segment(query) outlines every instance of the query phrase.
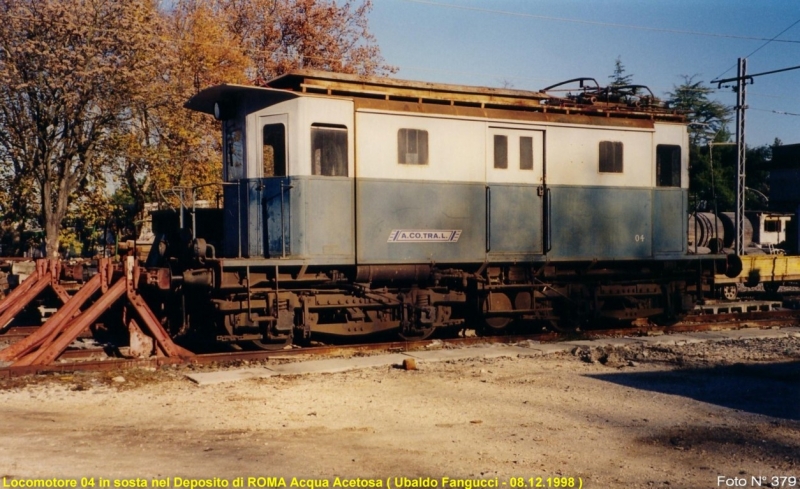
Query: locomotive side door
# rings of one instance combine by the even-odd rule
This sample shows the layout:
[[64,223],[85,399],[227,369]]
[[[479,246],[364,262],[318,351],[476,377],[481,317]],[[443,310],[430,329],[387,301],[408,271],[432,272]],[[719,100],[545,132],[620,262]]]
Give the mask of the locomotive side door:
[[256,221],[262,228],[258,234],[263,236],[263,256],[268,257],[284,256],[289,252],[290,232],[290,197],[288,177],[289,173],[288,142],[288,114],[260,116],[258,134],[260,150],[260,162],[252,168],[253,174],[262,177],[252,181],[260,206],[261,218]]
[[487,128],[486,155],[486,249],[489,261],[501,261],[530,259],[545,253],[543,212],[548,195],[545,186],[545,131],[514,128],[489,124]]

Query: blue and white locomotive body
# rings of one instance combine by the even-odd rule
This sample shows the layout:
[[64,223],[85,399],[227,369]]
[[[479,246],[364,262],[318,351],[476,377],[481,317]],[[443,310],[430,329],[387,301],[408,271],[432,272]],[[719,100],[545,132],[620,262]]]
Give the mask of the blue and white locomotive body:
[[[245,312],[230,305],[244,294],[267,298],[260,316],[249,310],[241,324],[258,325],[264,338],[285,336],[268,333],[280,311],[287,311],[292,324],[283,327],[310,334],[323,323],[366,333],[386,329],[388,322],[408,332],[436,329],[419,325],[420,309],[407,298],[428,295],[421,303],[450,308],[446,313],[429,312],[438,326],[470,323],[470,314],[483,316],[492,327],[505,326],[511,318],[555,319],[556,304],[542,287],[544,277],[585,275],[582,268],[619,262],[625,276],[687,258],[688,142],[685,120],[671,111],[613,104],[557,104],[545,93],[437,85],[313,72],[281,76],[265,88],[222,85],[203,90],[186,104],[188,108],[214,114],[222,121],[224,156],[224,235],[221,255],[214,266],[214,286],[220,293],[216,308],[243,317]],[[633,279],[646,303],[635,308],[663,312],[664,287],[672,293],[683,277]],[[572,279],[557,279],[548,285],[562,295],[597,295],[598,288],[616,283],[593,280],[577,286]],[[315,318],[307,303],[331,296],[330,283],[347,283],[352,289],[337,287],[337,300],[354,306],[338,313],[320,310]],[[229,338],[251,338],[228,328]],[[358,330],[358,322],[384,324]],[[377,300],[373,288],[388,293]],[[380,304],[392,306],[374,315]],[[334,326],[320,331],[336,334]]]
[[[223,256],[231,258],[274,258],[302,260],[312,264],[353,264],[355,259],[353,236],[355,228],[353,217],[354,193],[354,122],[352,101],[312,97],[297,97],[268,90],[239,87],[226,87],[219,96],[238,101],[238,94],[244,95],[223,123],[223,179],[225,183]],[[325,151],[326,172],[312,170],[313,150],[322,161],[321,151]],[[312,138],[316,138],[317,144],[312,151]]]

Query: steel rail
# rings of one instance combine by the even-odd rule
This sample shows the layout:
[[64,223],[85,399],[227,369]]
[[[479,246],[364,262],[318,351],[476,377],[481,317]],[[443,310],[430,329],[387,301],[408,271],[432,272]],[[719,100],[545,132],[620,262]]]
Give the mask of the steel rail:
[[[100,349],[69,350],[66,356],[70,361],[44,365],[22,365],[0,368],[0,378],[16,377],[35,374],[83,371],[103,371],[166,366],[193,365],[234,364],[245,361],[264,361],[299,356],[324,357],[345,353],[396,352],[420,350],[435,345],[450,347],[463,347],[481,344],[512,344],[526,341],[551,342],[600,339],[605,337],[634,336],[646,336],[677,333],[730,330],[749,328],[771,329],[777,327],[795,326],[800,324],[800,311],[791,310],[717,315],[705,314],[689,316],[683,321],[669,326],[648,325],[635,327],[589,330],[561,333],[549,332],[526,335],[516,335],[481,337],[472,337],[411,341],[400,341],[351,345],[331,345],[281,350],[244,351],[198,354],[190,358],[168,357],[154,357],[146,359],[124,359],[112,358],[97,360]],[[87,357],[92,360],[79,361]]]

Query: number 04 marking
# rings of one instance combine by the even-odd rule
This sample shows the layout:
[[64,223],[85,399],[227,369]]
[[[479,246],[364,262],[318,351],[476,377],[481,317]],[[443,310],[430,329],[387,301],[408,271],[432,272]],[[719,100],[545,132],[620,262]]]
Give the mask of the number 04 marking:
[[640,242],[644,242],[645,240],[645,236],[642,234],[636,234],[635,236],[635,240],[637,243]]

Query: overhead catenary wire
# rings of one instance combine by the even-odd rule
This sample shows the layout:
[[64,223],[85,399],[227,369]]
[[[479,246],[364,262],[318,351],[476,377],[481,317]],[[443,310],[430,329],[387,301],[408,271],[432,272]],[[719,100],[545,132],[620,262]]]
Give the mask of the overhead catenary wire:
[[[154,32],[152,38],[175,43],[196,46],[213,47],[237,51],[251,55],[269,55],[266,50],[240,44],[226,44],[214,42],[192,40],[162,35]],[[582,23],[594,23],[599,25],[618,26],[625,26],[621,24],[611,24],[599,22],[557,18],[537,15],[458,6],[422,0],[404,0],[410,2],[465,9],[492,12],[503,14],[539,18],[546,20],[571,21]],[[484,76],[485,72],[476,71],[454,70],[435,68],[404,66],[403,71],[412,71],[437,72],[450,74],[474,76]],[[301,59],[314,60],[324,62],[347,62],[348,60],[333,56],[303,55]],[[89,29],[97,32],[124,33],[121,29],[91,26]],[[34,21],[38,19],[33,16],[22,16],[10,14],[4,14],[10,18],[28,21]],[[499,78],[513,79],[531,81],[530,77],[498,75]],[[73,26],[67,21],[49,20],[48,23],[67,26]],[[542,83],[549,84],[553,83],[554,79],[547,79],[535,78]],[[641,27],[641,29],[660,31],[664,29],[654,28],[650,29]],[[695,91],[708,91],[708,88],[700,88]],[[677,33],[690,33],[690,31],[673,31]],[[651,87],[660,90],[668,90],[663,87]],[[712,88],[711,91],[715,92],[721,90]],[[640,26],[626,26],[634,28],[640,28]],[[761,40],[756,37],[752,40]],[[690,89],[683,89],[687,91],[693,91]],[[800,43],[800,40],[792,42]]]
[[[152,38],[165,41],[194,46],[198,46],[213,47],[238,51],[245,54],[265,54],[265,50],[238,44],[226,44],[204,41],[198,41],[187,39],[183,39],[161,35],[154,33]],[[485,72],[478,71],[458,70],[450,70],[439,68],[433,68],[409,66],[405,66],[401,70],[408,71],[438,72],[441,73],[472,76],[485,76]],[[524,77],[525,76],[504,76],[498,75],[499,78],[503,78],[530,81],[535,80],[543,84],[551,84],[555,81],[561,80]],[[329,57],[314,55],[303,55],[303,59],[313,60],[325,62],[341,62],[342,60],[334,56]],[[121,33],[122,31],[117,29],[94,27],[90,29],[100,32]],[[6,16],[20,20],[33,21],[37,19],[31,16],[21,16],[6,14]],[[65,21],[51,21],[51,23],[62,25],[71,25]],[[708,88],[699,88],[693,91],[709,91]],[[711,88],[712,93],[721,90]],[[663,87],[652,87],[663,90],[667,90]],[[692,91],[691,89],[682,89],[688,91]]]
[[[524,17],[563,22],[569,22],[614,27],[621,27],[642,30],[692,35],[703,35],[717,37],[726,37],[738,39],[761,40],[767,41],[752,53],[754,53],[771,42],[788,42],[800,44],[800,40],[780,40],[776,38],[799,23],[800,19],[782,31],[771,39],[700,32],[631,25],[555,17],[474,7],[463,6],[443,3],[427,0],[402,0],[412,3],[425,4],[442,7]],[[152,37],[167,41],[185,45],[214,47],[232,50],[252,55],[269,55],[264,49],[240,44],[225,44],[216,42],[200,41],[185,39],[162,35],[154,32]],[[446,74],[485,76],[484,72],[408,66],[403,66],[402,71],[411,72],[416,71],[448,73]],[[308,55],[303,55],[302,59],[326,62],[343,62],[347,64],[348,60],[332,56]],[[498,78],[509,79],[547,84],[552,83],[552,79],[546,80],[521,76],[498,75]],[[91,27],[93,31],[122,33],[120,29],[97,27]],[[16,16],[12,14],[6,14],[8,17],[31,21],[36,20],[34,16]],[[725,91],[718,88],[702,87],[693,91],[718,92]],[[51,20],[53,24],[71,25],[65,21]],[[656,90],[665,91],[670,90],[664,87],[651,87]],[[685,91],[692,91],[692,89],[681,88]],[[784,115],[795,115],[790,112]]]
[[429,0],[402,0],[406,2],[430,5],[440,7],[495,14],[530,18],[553,21],[584,24],[602,26],[659,32],[677,34],[724,38],[759,41],[778,42],[800,44],[800,40],[767,38],[750,36],[746,36],[705,32],[634,25],[587,20],[548,16],[537,14],[532,14],[521,12],[505,11],[479,7],[475,7],[442,3]]
[[785,111],[781,111],[772,109],[762,109],[758,108],[748,107],[751,111],[752,110],[763,112],[767,112],[781,115],[796,116],[800,116],[800,113],[794,113]]
[[[777,36],[778,37],[799,23],[800,23],[800,18],[776,35],[757,48],[749,54],[744,57],[748,58],[772,42],[777,40]],[[719,75],[714,78],[717,79],[721,77],[732,69],[738,65],[734,64]],[[778,40],[782,43],[783,41]]]
[[[800,23],[800,19],[796,20],[773,37],[769,38],[686,30],[605,22],[599,21],[558,17],[527,13],[451,4],[439,2],[432,0],[401,0],[406,2],[439,7],[493,14],[561,22],[573,23],[640,30],[676,34],[758,41],[766,41],[747,56],[751,56],[772,42],[795,44],[800,44],[800,40],[790,39],[777,39],[783,34]],[[720,88],[709,90],[701,87],[698,91],[715,92],[721,91]],[[730,68],[720,75],[714,78],[718,78],[731,69]]]

